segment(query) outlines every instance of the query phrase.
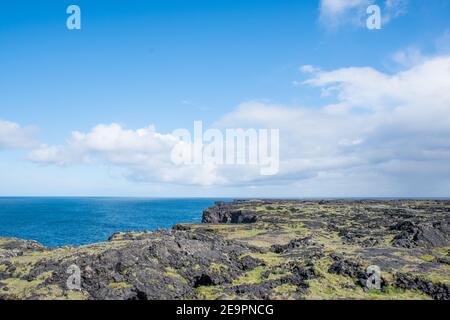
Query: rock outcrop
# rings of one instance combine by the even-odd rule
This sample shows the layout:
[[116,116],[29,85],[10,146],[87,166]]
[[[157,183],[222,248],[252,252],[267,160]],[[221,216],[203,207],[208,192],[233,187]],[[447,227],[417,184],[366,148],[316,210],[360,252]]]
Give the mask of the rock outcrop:
[[210,207],[204,211],[202,219],[202,223],[230,223],[234,224],[245,223],[255,223],[257,218],[256,214],[254,212],[242,210],[237,209],[232,206],[230,206],[223,202],[216,202],[216,206]]
[[448,221],[437,221],[429,223],[414,224],[412,221],[406,221],[395,225],[391,228],[401,232],[397,235],[396,235],[392,242],[394,246],[409,248],[416,247],[427,247],[431,248],[438,247],[445,247],[450,245],[450,225]]

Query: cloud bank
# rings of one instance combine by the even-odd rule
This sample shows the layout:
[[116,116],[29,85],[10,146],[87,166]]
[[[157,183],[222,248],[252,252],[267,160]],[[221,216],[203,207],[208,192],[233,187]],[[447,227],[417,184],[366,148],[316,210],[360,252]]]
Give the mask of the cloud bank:
[[152,181],[166,183],[205,185],[217,183],[213,168],[206,166],[175,166],[171,159],[171,150],[179,141],[177,137],[170,134],[163,134],[156,132],[155,127],[151,126],[135,130],[127,129],[116,123],[106,125],[102,124],[98,125],[89,132],[73,132],[65,145],[57,146],[42,145],[30,153],[29,159],[36,163],[64,166],[80,164],[96,164],[101,163],[125,169],[125,177],[134,181]]
[[280,172],[277,176],[263,177],[256,168],[237,166],[195,165],[185,166],[175,166],[170,159],[170,152],[178,140],[171,134],[158,133],[154,127],[131,130],[117,124],[99,125],[87,133],[73,132],[66,144],[61,146],[40,146],[29,155],[31,160],[38,163],[65,165],[80,163],[102,163],[126,169],[128,179],[182,184],[220,186],[261,185],[285,186],[294,185],[304,188],[317,188],[325,194],[331,194],[333,190],[345,190],[348,196],[363,186],[393,194],[443,194],[450,185],[450,56],[441,56],[427,59],[404,71],[393,74],[387,74],[371,68],[344,68],[325,72],[310,66],[300,69],[310,76],[302,85],[317,88],[334,103],[313,107],[291,107],[255,101],[246,102],[218,120],[214,127],[221,129],[232,128],[280,128]]

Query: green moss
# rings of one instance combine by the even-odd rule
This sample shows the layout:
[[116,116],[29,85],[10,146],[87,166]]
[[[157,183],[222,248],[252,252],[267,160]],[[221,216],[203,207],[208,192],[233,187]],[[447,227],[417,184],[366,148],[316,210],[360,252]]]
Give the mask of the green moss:
[[70,291],[66,293],[64,299],[71,300],[87,300],[88,298],[88,294],[84,292],[80,291]]
[[294,223],[290,224],[286,224],[282,226],[284,230],[288,231],[289,232],[305,232],[309,231],[305,226],[303,223]]
[[440,267],[431,271],[426,274],[423,274],[422,277],[433,282],[434,283],[438,283],[443,284],[450,285],[450,266],[446,265],[441,265]]
[[288,293],[292,293],[296,292],[297,288],[295,285],[288,284],[284,284],[275,288],[274,287],[274,292],[281,294]]
[[260,260],[264,261],[268,266],[272,266],[277,265],[287,260],[278,254],[272,252],[262,253],[251,252],[242,256],[243,257],[247,255]]
[[431,298],[419,292],[410,290],[405,290],[391,287],[387,287],[382,290],[371,290],[366,293],[367,299],[376,300],[431,300]]
[[315,268],[319,275],[319,278],[308,281],[309,287],[309,293],[306,298],[309,299],[319,300],[326,299],[359,299],[362,295],[364,291],[360,288],[356,287],[352,279],[348,277],[328,273],[328,269],[332,262],[328,257],[315,262]]
[[252,270],[245,273],[236,279],[232,282],[233,285],[252,284],[256,284],[261,283],[262,279],[262,274],[265,270],[264,266],[259,266]]
[[197,271],[201,270],[201,266],[198,264],[197,264],[193,266],[192,270]]
[[65,291],[57,285],[47,285],[49,286],[42,287],[38,289],[33,292],[34,296],[38,296],[39,299],[48,300],[87,300],[89,296],[88,296],[87,292],[81,291]]
[[183,283],[187,284],[188,282],[185,278],[180,275],[176,270],[170,267],[169,268],[165,268],[165,272],[167,276],[175,280],[181,281]]
[[429,254],[424,254],[426,255],[419,256],[420,259],[425,261],[427,262],[431,262],[435,261],[435,257],[433,255]]
[[14,241],[13,239],[9,238],[0,238],[0,247],[6,245],[7,245]]
[[122,290],[130,288],[134,288],[133,287],[131,284],[124,282],[113,282],[109,284],[108,287],[115,290]]
[[437,248],[433,248],[433,252],[441,256],[447,256],[448,252],[450,252],[450,246],[446,246],[448,247]]
[[11,299],[25,299],[29,297],[34,294],[34,295],[39,294],[39,286],[43,284],[45,280],[46,280],[52,276],[52,272],[46,272],[41,274],[35,279],[31,281],[21,279],[17,278],[10,278],[1,280],[0,282],[6,286],[2,289],[5,295],[6,296]]
[[226,265],[221,264],[214,262],[213,262],[209,265],[208,270],[209,270],[213,272],[217,272],[218,273],[222,272],[226,272],[228,268]]
[[227,231],[226,236],[229,239],[245,239],[252,238],[256,236],[260,235],[267,232],[264,230],[260,230],[256,228],[252,227],[248,228],[249,227],[240,227],[233,230],[231,230]]
[[[328,258],[320,260],[316,265],[316,269],[321,277],[308,281],[310,288],[306,299],[324,299],[328,300],[339,299],[377,300],[427,300],[431,298],[419,292],[409,290],[404,290],[391,287],[384,288],[383,290],[372,290],[365,292],[362,287],[354,283],[352,279],[348,277],[328,273],[327,271],[331,262]],[[389,276],[388,274],[384,274],[383,277]]]
[[7,268],[7,266],[5,265],[0,265],[0,273],[2,273],[6,272]]
[[216,300],[223,293],[223,289],[219,286],[216,287],[212,286],[203,286],[196,289],[196,294],[199,299],[208,300]]
[[258,206],[256,206],[253,210],[256,212],[262,212],[267,211],[267,210],[266,206],[260,205]]

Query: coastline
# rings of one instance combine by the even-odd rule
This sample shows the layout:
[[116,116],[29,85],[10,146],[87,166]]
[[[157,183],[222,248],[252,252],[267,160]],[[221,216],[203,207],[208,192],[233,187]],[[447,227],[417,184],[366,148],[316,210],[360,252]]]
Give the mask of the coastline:
[[0,198],[0,237],[12,237],[37,241],[46,246],[54,247],[67,246],[77,246],[105,242],[114,232],[131,230],[136,231],[148,231],[165,228],[171,228],[175,224],[181,222],[200,223],[203,210],[214,204],[214,199],[175,199],[113,198],[86,197],[66,198],[30,198],[26,197],[10,199]]
[[[202,224],[175,224],[173,228],[148,232],[125,232],[113,234],[107,242],[74,247],[47,248],[33,241],[0,238],[0,299],[243,299],[449,299],[450,271],[449,263],[450,245],[449,220],[450,202],[443,200],[371,200],[240,200],[229,203],[220,202],[204,211]],[[368,290],[365,286],[368,276],[365,268],[370,265],[379,265],[382,272],[382,287],[378,290]],[[81,272],[81,290],[67,290],[67,269],[72,265],[78,266]]]

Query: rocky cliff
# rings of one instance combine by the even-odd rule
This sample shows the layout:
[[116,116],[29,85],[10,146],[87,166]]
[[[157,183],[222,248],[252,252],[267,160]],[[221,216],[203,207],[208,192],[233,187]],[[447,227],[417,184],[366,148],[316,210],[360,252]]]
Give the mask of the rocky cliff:
[[[253,200],[227,203],[220,202],[204,211],[203,224],[180,224],[169,230],[118,233],[111,236],[108,242],[79,247],[47,248],[35,242],[16,239],[0,238],[0,299],[243,299],[450,299],[450,201],[331,201]],[[374,281],[369,266],[378,268],[381,272],[379,281]],[[75,275],[79,278],[79,289],[70,285]],[[73,274],[74,265],[80,276]]]

